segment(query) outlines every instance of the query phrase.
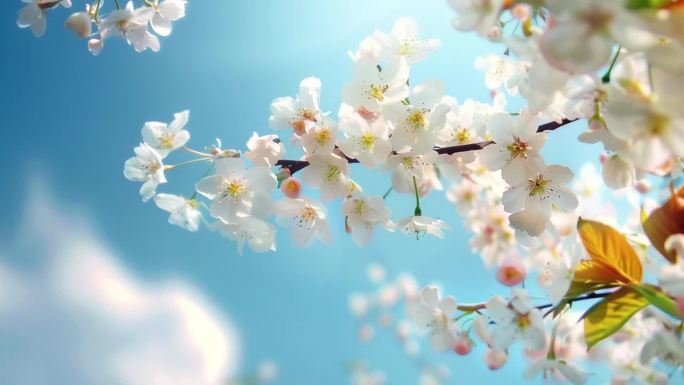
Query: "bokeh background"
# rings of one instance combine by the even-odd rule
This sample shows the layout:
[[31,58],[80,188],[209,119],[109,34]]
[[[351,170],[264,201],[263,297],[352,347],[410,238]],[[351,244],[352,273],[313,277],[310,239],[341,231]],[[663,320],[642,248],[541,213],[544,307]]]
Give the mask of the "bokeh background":
[[[411,83],[442,78],[450,94],[459,99],[491,100],[482,75],[472,65],[477,56],[502,51],[472,34],[457,33],[450,24],[454,14],[444,0],[252,1],[189,0],[186,18],[174,24],[173,36],[161,39],[162,51],[137,54],[120,39],[111,39],[99,57],[90,56],[85,42],[75,38],[62,25],[70,10],[58,9],[49,16],[46,36],[38,39],[15,25],[20,1],[0,1],[0,133],[0,203],[0,384],[205,384],[206,380],[252,373],[263,360],[272,360],[280,366],[277,383],[287,385],[349,384],[349,362],[360,360],[386,373],[389,384],[418,384],[421,369],[400,349],[391,330],[380,330],[370,345],[357,341],[359,324],[348,312],[348,295],[355,291],[373,291],[365,271],[369,263],[383,263],[391,277],[409,271],[421,284],[438,283],[459,301],[472,302],[508,292],[467,245],[470,234],[463,228],[455,210],[438,191],[425,200],[423,213],[451,223],[445,240],[416,239],[379,231],[368,247],[358,248],[344,232],[338,201],[329,205],[335,243],[330,249],[317,243],[306,249],[294,248],[286,231],[279,231],[277,253],[238,255],[232,243],[206,230],[193,234],[167,224],[167,214],[138,198],[138,185],[123,179],[122,166],[138,142],[143,121],[170,121],[174,112],[190,109],[191,146],[198,148],[209,145],[219,136],[227,147],[242,148],[253,130],[266,135],[270,101],[277,96],[295,95],[300,80],[311,75],[323,79],[322,108],[337,113],[342,85],[351,78],[352,64],[346,53],[376,29],[388,31],[397,17],[416,17],[422,36],[440,38],[444,46],[413,68]],[[451,371],[447,384],[506,384],[522,382],[523,359],[515,356],[499,373],[486,370],[481,345],[468,357],[431,354],[426,344],[424,358],[445,364]],[[563,162],[577,173],[584,162],[596,160],[601,148],[576,145],[575,137],[584,128],[576,123],[551,134],[544,152],[547,162]],[[175,171],[161,191],[189,194],[203,167]],[[390,184],[389,176],[361,172],[354,168],[368,193],[382,194]],[[389,195],[394,219],[412,213],[411,198]],[[601,384],[600,372],[590,382]]]

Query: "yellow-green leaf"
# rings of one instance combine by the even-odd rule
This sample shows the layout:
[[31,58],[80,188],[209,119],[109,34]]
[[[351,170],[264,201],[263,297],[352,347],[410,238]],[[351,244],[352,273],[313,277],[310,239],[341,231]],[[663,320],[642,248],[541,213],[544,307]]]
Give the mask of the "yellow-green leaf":
[[658,288],[652,285],[636,285],[632,288],[645,298],[649,303],[671,316],[678,319],[682,319],[682,315],[678,311],[674,300],[665,294]]
[[621,233],[609,226],[595,221],[584,220],[580,218],[578,222],[578,231],[581,239],[591,259],[589,263],[585,263],[575,274],[574,279],[581,282],[599,282],[607,284],[620,284],[624,285],[641,282],[643,273],[641,261],[632,247]]
[[590,349],[599,342],[610,336],[617,331],[637,312],[649,304],[648,300],[630,286],[624,286],[609,295],[599,302],[595,304],[583,315],[584,321],[584,329],[587,349]]

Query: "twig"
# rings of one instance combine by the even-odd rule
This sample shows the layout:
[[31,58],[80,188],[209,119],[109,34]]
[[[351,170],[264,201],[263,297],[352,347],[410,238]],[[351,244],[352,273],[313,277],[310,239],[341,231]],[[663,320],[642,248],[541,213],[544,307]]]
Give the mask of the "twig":
[[[485,141],[482,142],[445,147],[437,147],[433,149],[439,154],[452,154],[476,150],[480,150],[489,145],[495,143],[492,141]],[[309,162],[305,160],[281,160],[276,163],[276,166],[289,169],[290,173],[293,174],[301,170],[309,165]],[[577,120],[563,119],[560,123],[556,122],[549,122],[539,126],[536,132],[540,132],[552,131],[558,128],[573,122]],[[350,163],[360,163],[357,159],[346,157],[347,161]]]
[[[613,292],[593,292],[586,295],[570,299],[565,301],[565,303],[571,303],[587,300],[602,298],[606,297]],[[458,310],[466,312],[476,312],[482,310],[486,308],[486,303],[478,303],[476,304],[462,304],[457,306]],[[548,308],[552,308],[549,312],[554,310],[554,304],[544,304],[542,305],[536,306],[537,309],[542,310]],[[548,315],[548,311],[544,316]]]

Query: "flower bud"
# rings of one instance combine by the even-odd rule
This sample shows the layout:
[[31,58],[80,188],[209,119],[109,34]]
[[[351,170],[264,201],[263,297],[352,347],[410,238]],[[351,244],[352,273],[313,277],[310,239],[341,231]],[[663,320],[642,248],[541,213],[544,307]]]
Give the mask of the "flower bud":
[[602,176],[607,186],[613,189],[618,189],[630,186],[634,183],[635,177],[635,171],[634,166],[624,161],[617,155],[614,155],[607,158],[603,166]]
[[84,38],[88,36],[92,33],[92,20],[90,16],[85,12],[79,12],[75,13],[68,17],[65,24],[67,28],[71,30],[80,38]]
[[651,185],[647,180],[643,179],[638,181],[637,182],[634,187],[638,192],[642,194],[646,194],[650,191],[652,186]]
[[453,349],[456,354],[463,356],[468,355],[472,351],[473,345],[472,341],[467,335],[463,334],[458,334],[454,339],[453,345]]
[[299,180],[293,177],[289,177],[282,182],[281,186],[281,190],[285,196],[295,199],[298,198],[301,192],[301,184]]
[[532,8],[529,4],[525,4],[521,3],[513,6],[512,10],[511,8],[511,13],[514,18],[519,21],[523,21],[527,19],[530,15],[532,10]]
[[680,296],[675,298],[675,302],[677,311],[680,315],[684,316],[684,296]]
[[490,348],[485,354],[485,360],[487,367],[491,370],[498,370],[506,364],[508,357],[507,353],[505,351],[492,349]]
[[511,258],[501,264],[497,270],[496,275],[497,280],[502,284],[507,286],[512,287],[517,285],[525,279],[526,275],[526,270],[522,263],[517,259]]

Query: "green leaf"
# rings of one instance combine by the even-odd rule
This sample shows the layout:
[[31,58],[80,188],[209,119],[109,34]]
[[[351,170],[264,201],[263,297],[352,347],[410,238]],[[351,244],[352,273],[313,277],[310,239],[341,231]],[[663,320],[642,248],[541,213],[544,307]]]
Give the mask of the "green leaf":
[[667,5],[672,2],[669,0],[627,0],[627,8],[632,10],[647,9],[659,9]]
[[677,307],[673,299],[668,296],[655,286],[651,285],[636,285],[632,287],[652,305],[669,315],[680,320],[683,319],[682,315],[677,311]]
[[622,287],[592,306],[583,316],[585,337],[588,350],[601,341],[616,332],[637,312],[649,304],[649,301],[638,292],[630,286]]

